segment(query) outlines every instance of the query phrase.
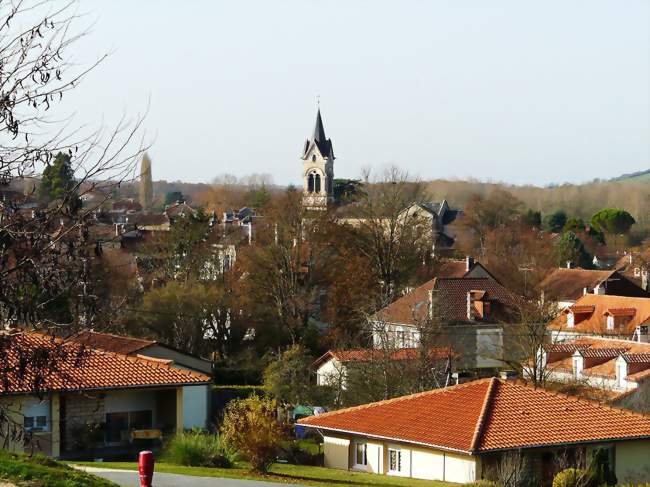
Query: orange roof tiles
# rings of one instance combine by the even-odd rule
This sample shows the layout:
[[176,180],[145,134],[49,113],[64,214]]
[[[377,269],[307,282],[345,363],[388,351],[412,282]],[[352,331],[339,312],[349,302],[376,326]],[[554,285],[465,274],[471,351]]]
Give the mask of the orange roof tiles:
[[591,347],[578,351],[582,356],[586,358],[616,358],[620,355],[626,352],[630,348],[603,348]]
[[79,344],[32,332],[3,333],[0,338],[7,341],[4,351],[2,370],[3,379],[0,383],[0,394],[30,394],[48,392],[156,387],[188,385],[209,383],[211,378],[203,374],[176,368],[159,361],[91,349]]
[[[578,322],[571,329],[567,324],[567,313],[563,312],[548,324],[549,329],[572,331],[595,334],[612,335],[632,335],[637,325],[643,324],[650,320],[650,298],[642,298],[621,296],[585,294],[572,306],[593,306],[594,310],[590,315],[583,320]],[[614,330],[608,330],[605,313],[609,309],[634,309],[635,313],[628,322],[621,326],[616,326]]]
[[619,316],[633,316],[637,313],[635,308],[609,308],[602,314],[606,315]]
[[[648,370],[628,374],[627,380],[640,381],[650,376],[650,343],[641,343],[628,340],[618,340],[594,337],[581,337],[573,341],[555,344],[546,348],[546,351],[563,351],[570,352],[578,350],[584,358],[606,358],[605,362],[601,361],[592,367],[585,367],[582,371],[584,375],[603,377],[611,379],[616,379],[616,360],[620,355],[629,363],[641,364],[642,369],[644,364],[648,364]],[[572,358],[565,355],[559,355],[554,361],[549,358],[548,367],[551,371],[556,370],[568,372],[572,372]]]
[[566,309],[576,314],[593,313],[595,309],[596,308],[592,305],[572,305]]
[[640,438],[650,438],[650,417],[604,406],[598,403],[492,378],[332,412],[302,419],[298,422],[310,427],[420,444],[445,449],[474,453],[496,450]]

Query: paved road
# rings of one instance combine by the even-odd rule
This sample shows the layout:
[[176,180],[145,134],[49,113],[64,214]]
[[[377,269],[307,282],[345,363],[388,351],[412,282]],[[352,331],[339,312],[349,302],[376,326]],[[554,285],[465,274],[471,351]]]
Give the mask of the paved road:
[[[281,485],[285,487],[305,487],[295,484],[289,484],[248,480],[191,476],[167,473],[154,473],[153,487],[271,487]],[[110,469],[106,469],[91,467],[83,467],[83,470],[98,476],[105,478],[125,487],[139,487],[138,473],[133,471]]]

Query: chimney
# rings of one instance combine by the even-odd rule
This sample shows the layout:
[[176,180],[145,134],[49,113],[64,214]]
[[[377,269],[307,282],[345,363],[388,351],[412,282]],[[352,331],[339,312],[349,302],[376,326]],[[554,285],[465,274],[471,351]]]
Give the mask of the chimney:
[[500,378],[503,380],[514,381],[518,379],[518,373],[514,370],[504,370],[500,372]]
[[473,266],[474,264],[474,258],[470,256],[466,256],[466,272],[469,272]]

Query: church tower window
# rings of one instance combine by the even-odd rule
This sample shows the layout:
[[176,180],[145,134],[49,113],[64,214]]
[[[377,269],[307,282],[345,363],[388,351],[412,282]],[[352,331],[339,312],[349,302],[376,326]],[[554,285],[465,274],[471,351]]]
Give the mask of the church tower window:
[[314,175],[310,173],[308,177],[308,191],[309,193],[313,193],[314,191]]

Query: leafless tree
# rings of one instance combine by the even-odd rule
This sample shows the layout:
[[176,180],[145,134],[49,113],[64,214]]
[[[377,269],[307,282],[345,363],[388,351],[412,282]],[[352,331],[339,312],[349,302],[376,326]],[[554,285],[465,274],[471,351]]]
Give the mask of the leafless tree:
[[383,295],[383,306],[391,301],[400,286],[404,284],[413,267],[421,264],[423,258],[432,255],[433,247],[431,228],[418,212],[406,211],[413,203],[425,201],[426,197],[423,186],[419,181],[410,179],[407,173],[396,167],[392,167],[385,172],[382,178],[372,180],[369,172],[364,173],[364,190],[355,206],[355,227],[349,236],[355,239],[359,252],[370,260],[377,276],[382,281]]
[[[4,202],[0,214],[0,247],[2,254],[0,277],[4,284],[0,289],[0,304],[5,320],[33,324],[49,319],[54,324],[63,324],[51,319],[47,311],[63,296],[77,296],[80,309],[78,314],[85,322],[90,319],[92,297],[88,291],[90,260],[98,249],[89,234],[94,212],[105,200],[113,187],[134,176],[135,162],[143,147],[140,135],[143,117],[130,121],[122,120],[112,129],[101,127],[89,135],[83,135],[81,129],[71,128],[72,120],[56,121],[47,112],[64,102],[68,92],[76,87],[104,58],[92,65],[80,70],[69,62],[70,51],[87,33],[72,34],[75,25],[74,3],[17,1],[1,3],[0,50],[0,172],[4,189],[8,191],[25,177],[39,178],[40,171],[52,163],[55,154],[64,153],[69,157],[74,174],[74,184],[66,188],[57,200],[45,202],[34,209],[24,205],[33,195]],[[89,204],[80,209],[74,204],[77,200],[87,200]]]
[[546,326],[557,313],[557,305],[550,301],[542,302],[535,300],[528,300],[521,298],[513,298],[513,303],[519,317],[518,324],[507,325],[505,336],[506,340],[503,361],[508,367],[515,371],[522,377],[528,380],[536,387],[544,385],[550,377],[551,371],[544,362],[541,354],[544,348],[550,346],[556,341]]
[[[104,55],[91,65],[80,68],[71,62],[71,49],[89,33],[78,29],[76,2],[66,2],[17,0],[0,2],[0,190],[3,194],[0,210],[0,315],[3,323],[48,330],[56,328],[58,334],[65,334],[92,324],[95,304],[91,261],[102,253],[90,234],[95,211],[107,199],[111,189],[134,176],[135,162],[143,149],[142,131],[143,117],[139,116],[132,120],[122,119],[112,128],[101,126],[91,132],[70,118],[58,119],[53,113],[67,98],[67,94],[81,83],[87,75],[103,61]],[[46,347],[26,345],[19,350],[16,344],[21,332],[14,331],[3,334],[0,343],[0,356],[4,357],[0,371],[0,383],[7,389],[9,376],[30,374],[33,392],[46,395],[49,385],[45,376],[65,360],[78,360],[78,348],[53,346]],[[74,176],[54,200],[35,202],[34,190],[44,169],[52,165],[57,154],[64,154]],[[12,416],[6,411],[0,411],[0,420],[9,420]],[[31,192],[25,195],[15,189],[29,187]],[[24,185],[29,178],[36,184]]]

